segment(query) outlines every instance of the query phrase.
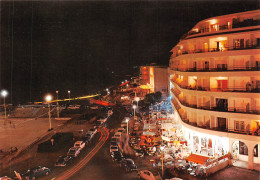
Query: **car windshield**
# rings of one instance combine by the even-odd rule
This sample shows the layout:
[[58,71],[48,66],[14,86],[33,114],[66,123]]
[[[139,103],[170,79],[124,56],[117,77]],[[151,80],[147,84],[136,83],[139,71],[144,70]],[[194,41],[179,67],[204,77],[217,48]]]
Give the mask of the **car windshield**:
[[112,149],[119,149],[115,146],[114,146],[112,147],[110,148]]
[[92,128],[91,130],[90,128],[90,131],[94,131],[96,130]]

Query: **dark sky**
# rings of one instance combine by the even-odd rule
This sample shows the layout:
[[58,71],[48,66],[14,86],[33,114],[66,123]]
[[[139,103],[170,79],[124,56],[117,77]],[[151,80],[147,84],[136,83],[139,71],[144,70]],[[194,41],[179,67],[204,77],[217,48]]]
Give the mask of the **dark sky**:
[[72,94],[77,95],[87,94],[125,79],[124,75],[133,74],[133,66],[144,65],[152,62],[168,66],[171,48],[177,44],[180,37],[192,28],[198,21],[215,16],[257,9],[259,8],[259,0],[253,1],[196,1],[97,1],[78,1],[74,2],[49,1],[45,2],[35,1],[14,2],[8,1],[1,1],[1,34],[0,89],[6,88],[9,92],[8,101],[16,104],[31,101],[41,100],[44,94],[48,92],[55,93],[55,90],[61,90],[60,96],[66,95],[67,90],[71,90]]

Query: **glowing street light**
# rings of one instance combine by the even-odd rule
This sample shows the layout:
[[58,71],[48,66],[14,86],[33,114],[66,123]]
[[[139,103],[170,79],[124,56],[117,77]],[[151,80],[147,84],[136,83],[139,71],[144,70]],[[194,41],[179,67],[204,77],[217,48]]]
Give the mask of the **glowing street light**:
[[49,131],[52,130],[51,122],[51,118],[50,105],[51,101],[53,97],[51,95],[47,95],[46,97],[45,95],[45,99],[48,104],[49,110],[49,123],[50,127]]
[[135,97],[135,101],[137,102],[137,110],[138,108],[138,103],[140,100],[140,98],[139,97]]
[[163,154],[164,146],[161,146],[160,148],[161,152],[162,166],[162,178],[163,176],[163,157],[164,159]]
[[70,103],[70,89],[68,92],[69,100]]
[[57,118],[59,118],[59,109],[58,96],[59,91],[58,90],[56,91],[57,97]]
[[1,96],[4,98],[4,102],[3,106],[4,104],[5,118],[5,122],[7,118],[6,112],[6,109],[5,98],[8,94],[9,93],[5,90],[2,90],[1,92]]
[[134,121],[136,118],[135,117],[135,113],[136,105],[133,105],[134,113]]
[[127,126],[127,136],[128,134],[129,129],[128,126],[129,118],[126,118]]

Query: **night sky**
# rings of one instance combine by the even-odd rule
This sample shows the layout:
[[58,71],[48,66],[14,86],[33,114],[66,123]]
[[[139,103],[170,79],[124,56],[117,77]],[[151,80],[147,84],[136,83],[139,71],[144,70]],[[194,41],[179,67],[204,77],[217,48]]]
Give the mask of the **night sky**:
[[199,21],[210,17],[251,10],[259,9],[259,0],[227,1],[109,1],[79,1],[73,2],[49,1],[45,2],[35,1],[19,2],[1,1],[1,45],[0,74],[0,89],[6,89],[10,92],[6,102],[17,104],[41,100],[48,91],[54,93],[59,89],[61,97],[66,97],[68,89],[72,95],[83,95],[94,92],[113,84],[119,83],[128,76],[124,75],[132,75],[136,70],[135,66],[156,63],[162,65],[168,65],[171,48],[177,44],[181,36],[186,33]]

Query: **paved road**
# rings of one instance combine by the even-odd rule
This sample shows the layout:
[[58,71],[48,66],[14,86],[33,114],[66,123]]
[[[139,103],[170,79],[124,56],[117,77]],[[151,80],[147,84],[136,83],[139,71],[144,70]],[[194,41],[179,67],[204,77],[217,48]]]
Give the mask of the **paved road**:
[[108,139],[109,135],[109,133],[107,129],[105,128],[101,128],[103,129],[99,129],[101,133],[101,135],[99,139],[99,141],[93,149],[78,163],[74,166],[72,167],[60,176],[57,178],[54,179],[61,180],[68,179],[76,173],[82,168],[86,165],[88,164],[88,163],[92,158],[100,149]]

